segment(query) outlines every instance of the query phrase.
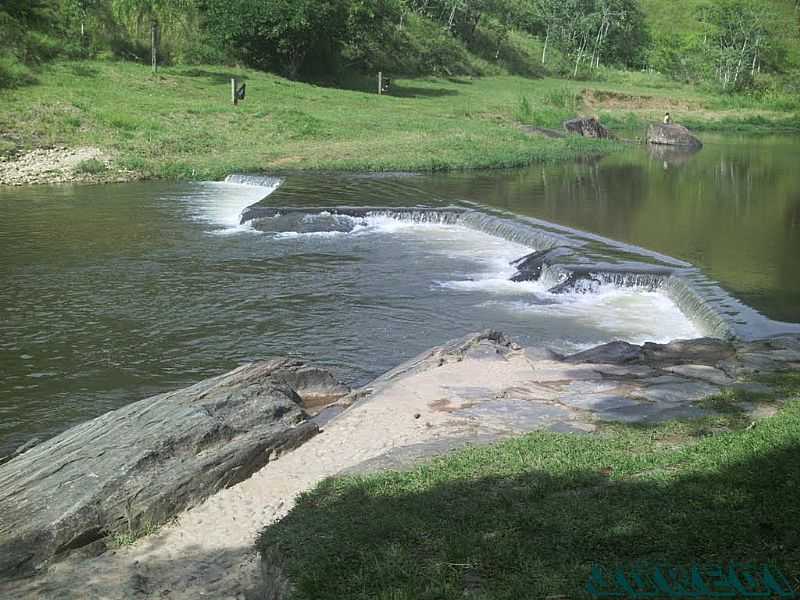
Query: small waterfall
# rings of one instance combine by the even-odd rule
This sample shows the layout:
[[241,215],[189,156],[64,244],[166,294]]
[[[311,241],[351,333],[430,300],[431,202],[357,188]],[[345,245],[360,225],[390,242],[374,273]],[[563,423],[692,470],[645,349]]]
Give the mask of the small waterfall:
[[603,284],[613,285],[619,287],[633,287],[645,289],[649,291],[654,291],[662,289],[667,278],[665,275],[656,273],[609,272],[608,271],[594,274]]
[[571,241],[554,234],[511,219],[502,218],[476,211],[469,211],[462,214],[458,221],[460,225],[516,243],[527,246],[535,250],[542,250],[559,246],[574,245]]
[[[422,206],[391,207],[381,206],[271,206],[252,204],[242,214],[242,224],[253,222],[256,228],[271,231],[307,232],[330,235],[350,231],[360,225],[357,221],[369,218],[384,218],[421,224],[458,225],[540,251],[555,249],[555,254],[542,264],[538,279],[551,293],[592,293],[607,285],[626,288],[637,288],[665,293],[677,306],[705,335],[722,338],[756,339],[769,334],[800,331],[800,325],[771,321],[739,302],[707,279],[696,269],[681,261],[615,242],[575,231],[563,231],[528,218],[517,219],[484,212],[465,206],[426,207]],[[283,182],[280,178],[261,176],[233,175],[226,179],[227,183],[263,187],[273,191]]]
[[238,174],[227,175],[224,181],[227,183],[257,187],[269,188],[273,192],[283,181],[281,178],[269,176]]
[[367,212],[365,216],[370,217],[380,217],[391,218],[396,220],[422,224],[454,225],[459,223],[462,214],[453,210],[438,210],[434,209],[430,210],[410,209],[394,209],[392,210],[374,210]]
[[569,270],[560,265],[552,265],[544,264],[538,281],[544,285],[547,289],[551,289],[560,285],[567,281],[571,274]]
[[683,277],[673,275],[666,280],[664,288],[668,295],[684,314],[698,326],[705,335],[726,339],[736,337],[731,323],[713,305],[702,296],[692,284]]

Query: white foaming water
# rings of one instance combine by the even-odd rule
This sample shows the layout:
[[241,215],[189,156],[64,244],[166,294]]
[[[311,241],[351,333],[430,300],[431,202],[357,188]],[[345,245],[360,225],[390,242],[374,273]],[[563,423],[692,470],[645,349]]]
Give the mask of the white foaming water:
[[[543,316],[555,320],[593,326],[614,336],[623,336],[626,341],[640,344],[647,341],[663,343],[676,339],[690,339],[701,337],[702,333],[663,292],[631,288],[621,288],[609,285],[594,293],[537,294],[537,302],[527,302],[523,300],[489,300],[486,305],[517,315]],[[599,339],[581,346],[587,349],[605,340]]]
[[226,235],[244,232],[256,232],[250,224],[240,224],[241,215],[245,208],[265,198],[279,187],[280,180],[269,186],[262,186],[223,182],[208,182],[201,184],[200,189],[185,198],[186,203],[192,216],[196,220],[216,226],[215,234]]
[[[572,330],[592,328],[599,334],[607,331],[608,337],[574,347],[588,347],[612,338],[638,343],[647,341],[664,342],[674,339],[699,337],[702,333],[664,292],[632,287],[619,287],[609,284],[591,293],[573,293],[554,294],[547,292],[554,282],[541,281],[515,282],[510,280],[517,270],[510,263],[535,249],[462,226],[397,219],[389,216],[374,216],[358,218],[338,216],[339,220],[347,222],[351,229],[347,231],[278,232],[274,234],[276,239],[317,238],[340,238],[344,236],[387,235],[423,245],[426,253],[437,254],[461,261],[466,260],[474,265],[474,270],[461,279],[433,282],[432,292],[474,294],[476,306],[484,307],[518,320],[548,320],[556,327],[563,329],[565,338],[569,338]],[[318,219],[330,219],[330,213],[304,216],[303,223],[312,224]]]

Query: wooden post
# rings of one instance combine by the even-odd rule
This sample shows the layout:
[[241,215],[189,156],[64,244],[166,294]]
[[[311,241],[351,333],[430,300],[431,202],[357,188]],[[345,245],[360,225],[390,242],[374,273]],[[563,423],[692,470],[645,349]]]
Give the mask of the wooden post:
[[235,106],[238,105],[237,85],[237,81],[234,77],[231,80],[231,87],[232,101]]
[[153,75],[157,73],[157,65],[158,53],[157,49],[158,41],[158,23],[154,19],[151,23],[151,59]]
[[382,72],[378,72],[378,94],[382,96],[383,89],[382,76]]

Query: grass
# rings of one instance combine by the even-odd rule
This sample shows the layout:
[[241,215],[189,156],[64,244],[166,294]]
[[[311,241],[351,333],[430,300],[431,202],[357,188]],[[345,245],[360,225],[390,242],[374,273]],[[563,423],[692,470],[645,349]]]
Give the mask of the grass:
[[[738,122],[760,120],[768,125],[792,118],[790,113],[750,109],[704,109],[718,100],[695,89],[643,74],[604,72],[603,81],[585,82],[505,76],[483,78],[395,79],[391,95],[379,97],[370,89],[334,89],[291,81],[256,71],[218,67],[170,67],[154,78],[145,66],[118,62],[58,62],[43,68],[35,85],[0,92],[0,152],[10,155],[34,148],[56,145],[97,146],[117,158],[114,167],[137,172],[146,177],[176,179],[218,179],[232,172],[318,170],[427,171],[521,166],[536,161],[562,161],[614,152],[617,143],[581,139],[549,140],[529,137],[518,129],[519,122],[554,128],[575,114],[596,112],[611,119],[630,113],[642,122],[657,118],[666,104],[677,101],[698,107],[697,118],[706,123],[729,117]],[[231,106],[229,80],[234,75],[247,83],[247,100],[238,107]],[[607,93],[601,101],[584,103],[587,91]]]
[[652,426],[607,425],[598,436],[536,433],[489,447],[473,448],[443,457],[413,470],[329,479],[301,497],[289,516],[264,530],[258,543],[263,551],[279,555],[295,588],[295,598],[494,599],[590,597],[586,589],[593,567],[630,569],[634,564],[689,565],[767,564],[783,573],[796,587],[800,579],[800,506],[797,501],[800,483],[800,372],[776,378],[777,396],[788,401],[777,415],[748,426],[737,411],[693,422],[675,422]]
[[89,159],[82,161],[77,165],[75,169],[77,173],[93,175],[98,175],[104,173],[107,169],[106,165],[102,161],[95,159]]

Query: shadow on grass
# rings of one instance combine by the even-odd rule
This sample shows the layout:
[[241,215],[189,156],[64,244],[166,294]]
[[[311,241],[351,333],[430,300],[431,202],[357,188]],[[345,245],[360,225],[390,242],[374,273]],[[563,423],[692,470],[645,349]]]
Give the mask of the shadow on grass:
[[241,81],[247,81],[247,77],[243,75],[237,75],[226,73],[215,72],[197,68],[181,70],[178,74],[182,76],[198,78],[207,78],[211,83],[218,84],[230,83],[231,79],[235,78]]
[[439,97],[455,96],[461,93],[456,90],[448,88],[434,88],[415,86],[410,86],[399,84],[392,84],[388,93],[389,96],[392,96],[405,98],[426,97],[434,98]]
[[72,74],[79,77],[88,78],[96,78],[99,74],[99,70],[93,67],[83,64],[72,64],[69,69]]
[[[395,78],[392,74],[387,73],[383,75],[391,81],[387,96],[401,97],[405,98],[426,97],[434,98],[439,97],[455,96],[462,93],[455,89],[444,87],[432,87],[408,85],[398,82],[399,77]],[[377,94],[377,75],[369,76],[358,74],[351,74],[334,80],[314,79],[308,79],[303,81],[321,87],[347,90],[373,94]],[[469,84],[473,82],[450,78],[448,83]]]
[[[607,569],[638,563],[688,567],[692,565],[767,564],[784,575],[796,590],[800,573],[800,440],[762,452],[752,452],[747,460],[724,461],[727,435],[712,447],[719,454],[695,455],[687,469],[682,460],[616,479],[614,464],[579,470],[564,469],[558,476],[532,467],[514,476],[475,477],[492,459],[491,451],[476,454],[472,462],[459,458],[448,477],[427,466],[407,474],[395,473],[326,481],[316,491],[302,496],[294,510],[282,521],[264,530],[259,543],[263,551],[281,556],[300,598],[419,598],[592,598],[586,587],[595,564]],[[523,445],[515,441],[502,447],[540,465],[547,458],[526,455]]]

